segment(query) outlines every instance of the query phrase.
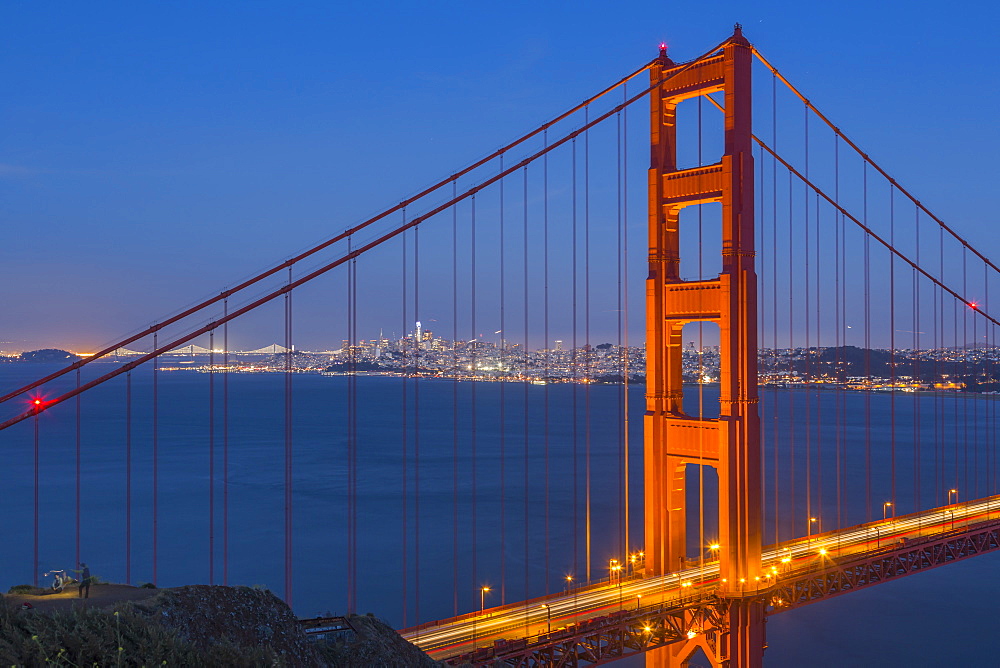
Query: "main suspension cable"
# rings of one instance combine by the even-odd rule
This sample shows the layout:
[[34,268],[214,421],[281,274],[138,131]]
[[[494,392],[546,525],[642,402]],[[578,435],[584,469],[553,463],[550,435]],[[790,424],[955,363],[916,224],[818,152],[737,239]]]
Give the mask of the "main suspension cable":
[[[695,60],[680,68],[584,125],[509,167],[427,212],[334,260],[319,267],[293,281],[218,319],[214,319],[205,325],[160,347],[155,344],[155,331],[153,350],[78,388],[67,392],[38,406],[0,423],[0,431],[16,424],[134,368],[202,335],[224,323],[243,315],[357,257],[429,219],[459,202],[472,197],[479,192],[582,134],[638,100],[698,62]],[[39,385],[75,368],[72,364],[64,370],[18,390],[17,394]]]
[[[549,128],[564,120],[628,81],[649,69],[657,61],[653,60],[613,84],[533,130],[412,196],[331,238],[304,251],[281,263],[242,282],[233,288],[227,289],[216,295],[152,325],[145,329],[112,344],[92,355],[0,397],[0,404],[75,370],[78,369],[136,341],[143,339],[212,305],[224,300],[297,263],[357,233],[375,223],[405,208],[488,163],[519,145],[544,132]],[[676,76],[720,48],[723,42],[683,67],[671,76]]]
[[771,71],[773,75],[779,79],[819,118],[826,124],[847,144],[861,156],[863,160],[881,174],[893,186],[933,220],[944,230],[996,272],[1000,273],[1000,268],[980,252],[931,211],[876,163],[820,111],[765,58],[756,47],[751,45],[751,50],[761,63]]

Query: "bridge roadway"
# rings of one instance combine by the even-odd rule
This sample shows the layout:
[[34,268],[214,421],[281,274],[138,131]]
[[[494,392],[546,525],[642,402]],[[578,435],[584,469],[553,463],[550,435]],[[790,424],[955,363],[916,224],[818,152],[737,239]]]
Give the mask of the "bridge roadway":
[[[703,565],[660,576],[646,577],[636,574],[613,580],[606,579],[551,595],[430,622],[401,631],[402,636],[438,660],[464,655],[477,649],[512,642],[519,647],[573,634],[574,628],[582,628],[587,621],[640,616],[647,608],[690,607],[711,596],[719,586],[718,563],[709,561]],[[783,579],[803,578],[803,574],[836,571],[835,562],[857,562],[869,554],[892,554],[908,544],[924,543],[934,537],[960,535],[964,529],[1000,519],[1000,496],[951,505],[788,541],[764,550],[761,569],[767,574],[759,581],[742,585],[748,593],[759,592],[763,595],[781,591]]]

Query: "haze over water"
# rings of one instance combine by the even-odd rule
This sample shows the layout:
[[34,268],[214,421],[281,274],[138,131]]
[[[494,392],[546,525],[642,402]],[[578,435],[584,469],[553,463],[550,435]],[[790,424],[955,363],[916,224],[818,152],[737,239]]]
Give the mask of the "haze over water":
[[[608,558],[620,558],[621,386],[535,385],[408,380],[388,377],[358,377],[358,612],[371,611],[399,627],[404,623],[402,502],[404,429],[407,453],[407,624],[417,621],[415,473],[419,473],[419,620],[447,617],[454,611],[453,521],[455,429],[458,425],[458,604],[461,612],[478,607],[478,584],[494,588],[487,605],[524,599],[526,562],[529,596],[559,590],[565,573],[584,577],[585,451],[591,445],[592,577],[604,576]],[[988,555],[769,618],[766,660],[769,665],[990,665],[983,655],[998,630],[998,555]],[[840,401],[849,421],[842,434],[849,477],[845,525],[865,521],[864,436],[858,425],[867,403],[871,406],[873,489],[887,489],[891,433],[887,417],[891,402],[896,403],[897,499],[901,513],[912,511],[912,428],[921,425],[922,505],[934,506],[933,414],[935,405],[948,397],[763,389],[760,415],[765,426],[765,542],[774,539],[773,428],[783,435],[777,445],[780,461],[789,461],[789,433],[793,433],[797,468],[803,467],[806,406],[812,417],[809,443],[832,463],[837,433],[832,423]],[[345,612],[347,378],[302,374],[294,376],[294,609],[300,616]],[[265,373],[229,375],[229,583],[266,586],[280,595],[283,585],[284,376]],[[159,583],[163,586],[208,582],[209,375],[177,370],[159,376]],[[83,399],[82,557],[102,580],[125,581],[126,393],[124,379],[88,392]],[[74,566],[75,414],[72,401],[40,416],[40,571]],[[32,580],[33,429],[29,420],[0,435],[5,464],[0,473],[5,509],[0,525],[6,546],[0,553],[0,589]],[[151,372],[140,368],[132,377],[132,583],[152,580]],[[968,433],[981,463],[994,443],[995,410],[990,399],[972,399],[940,414],[944,434]],[[641,547],[643,388],[630,390],[631,546]],[[215,583],[222,583],[223,457],[221,374],[215,374]],[[796,480],[796,504],[789,502],[787,464],[781,464],[780,539],[805,533],[804,468]],[[0,364],[0,389],[11,389],[56,368],[46,365]],[[824,531],[836,525],[834,473],[824,471],[822,507],[816,495],[810,512],[822,515]],[[472,574],[472,414],[476,417],[476,574]],[[545,569],[545,443],[549,461],[548,573]],[[717,388],[704,386],[704,406],[717,406]],[[706,472],[706,501],[715,503],[714,474]],[[986,493],[985,474],[962,485]],[[698,522],[691,522],[689,543],[698,543]],[[691,388],[689,410],[697,411],[697,389]],[[697,505],[697,487],[689,485],[689,505]],[[574,567],[573,495],[577,500]],[[874,492],[874,514],[881,510],[882,498]],[[706,536],[714,536],[714,522],[706,520]],[[787,427],[790,413],[798,416],[794,430]],[[419,472],[412,455],[419,444]],[[525,479],[530,493],[525,514]],[[976,417],[970,430],[965,412]],[[501,524],[501,482],[505,516]]]

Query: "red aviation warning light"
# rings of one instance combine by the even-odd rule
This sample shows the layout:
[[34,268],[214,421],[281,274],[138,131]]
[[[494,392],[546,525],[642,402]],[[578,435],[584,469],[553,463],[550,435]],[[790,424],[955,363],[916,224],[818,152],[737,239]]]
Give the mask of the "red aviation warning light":
[[659,45],[659,52],[660,56],[666,56],[667,49],[667,45],[666,42],[661,42]]
[[978,310],[978,302],[972,301],[973,302],[968,302],[968,305],[970,309],[974,310]]

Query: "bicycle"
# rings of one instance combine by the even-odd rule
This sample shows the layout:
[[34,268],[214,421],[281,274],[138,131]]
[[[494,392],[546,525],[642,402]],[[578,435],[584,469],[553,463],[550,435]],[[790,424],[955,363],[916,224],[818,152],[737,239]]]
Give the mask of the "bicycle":
[[45,573],[45,576],[52,575],[54,578],[50,586],[52,590],[58,593],[63,591],[66,586],[75,582],[76,580],[72,577],[68,575],[65,569],[60,570],[55,570]]

